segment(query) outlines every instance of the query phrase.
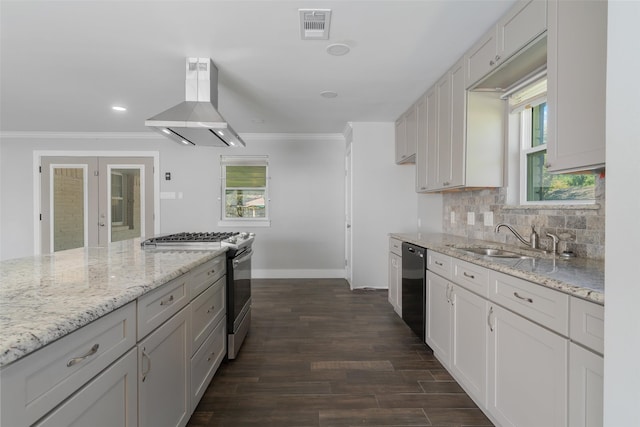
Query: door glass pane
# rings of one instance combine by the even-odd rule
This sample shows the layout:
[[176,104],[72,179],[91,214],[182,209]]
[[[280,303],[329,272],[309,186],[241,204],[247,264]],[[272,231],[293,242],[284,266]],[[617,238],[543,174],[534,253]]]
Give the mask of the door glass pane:
[[57,167],[53,169],[53,243],[53,250],[58,251],[76,248],[84,246],[85,236],[84,218],[85,216],[85,199],[84,182],[85,176],[83,168],[77,168],[67,167],[65,168]]
[[140,169],[111,169],[110,207],[111,215],[111,241],[114,242],[139,237],[141,236],[141,190]]

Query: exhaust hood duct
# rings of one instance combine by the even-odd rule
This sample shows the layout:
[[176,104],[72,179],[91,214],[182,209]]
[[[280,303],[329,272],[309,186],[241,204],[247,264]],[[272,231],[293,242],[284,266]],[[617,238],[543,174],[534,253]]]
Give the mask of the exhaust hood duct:
[[145,126],[180,144],[222,147],[237,147],[246,145],[236,132],[227,123],[217,110],[218,100],[218,71],[210,58],[186,58],[186,68],[185,101],[145,121]]

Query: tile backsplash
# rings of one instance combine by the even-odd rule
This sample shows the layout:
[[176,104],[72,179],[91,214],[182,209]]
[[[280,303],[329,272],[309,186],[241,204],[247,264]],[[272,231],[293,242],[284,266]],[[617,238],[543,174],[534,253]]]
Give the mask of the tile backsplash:
[[[578,256],[599,259],[604,259],[605,238],[605,178],[596,177],[596,205],[528,206],[511,206],[506,204],[506,188],[474,190],[470,191],[443,193],[443,232],[460,236],[515,245],[522,245],[511,232],[502,228],[498,234],[494,232],[495,224],[506,223],[514,227],[527,241],[533,224],[540,237],[541,248],[551,249],[551,239],[544,234],[550,232],[560,236],[559,251],[572,251]],[[484,225],[486,212],[493,212],[493,225]],[[468,224],[469,212],[473,213],[475,224]],[[455,217],[454,223],[451,222],[452,211]]]

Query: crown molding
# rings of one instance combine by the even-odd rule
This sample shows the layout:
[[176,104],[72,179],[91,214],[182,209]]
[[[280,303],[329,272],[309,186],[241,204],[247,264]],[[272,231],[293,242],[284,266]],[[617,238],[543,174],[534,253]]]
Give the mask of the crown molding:
[[[0,138],[29,139],[97,139],[138,140],[156,140],[165,138],[153,132],[59,132],[37,131],[1,131]],[[344,135],[340,133],[240,133],[241,138],[247,141],[287,141],[310,142],[344,142]]]

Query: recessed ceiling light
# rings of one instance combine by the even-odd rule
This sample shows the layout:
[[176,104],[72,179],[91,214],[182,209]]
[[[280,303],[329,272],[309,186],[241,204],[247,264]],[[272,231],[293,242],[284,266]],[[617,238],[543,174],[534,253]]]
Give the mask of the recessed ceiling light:
[[335,98],[338,96],[337,92],[333,91],[324,91],[320,93],[321,96],[325,98]]
[[118,106],[112,106],[112,109],[115,111],[123,112],[128,110],[127,109],[126,107]]
[[350,48],[351,47],[346,44],[342,43],[337,43],[327,46],[326,50],[328,54],[336,56],[341,56],[346,54],[350,52]]

